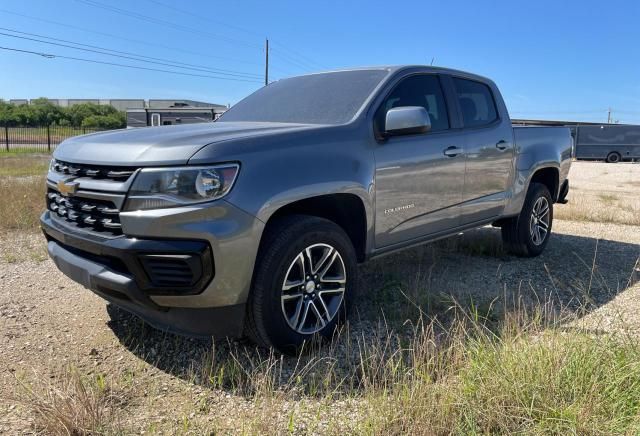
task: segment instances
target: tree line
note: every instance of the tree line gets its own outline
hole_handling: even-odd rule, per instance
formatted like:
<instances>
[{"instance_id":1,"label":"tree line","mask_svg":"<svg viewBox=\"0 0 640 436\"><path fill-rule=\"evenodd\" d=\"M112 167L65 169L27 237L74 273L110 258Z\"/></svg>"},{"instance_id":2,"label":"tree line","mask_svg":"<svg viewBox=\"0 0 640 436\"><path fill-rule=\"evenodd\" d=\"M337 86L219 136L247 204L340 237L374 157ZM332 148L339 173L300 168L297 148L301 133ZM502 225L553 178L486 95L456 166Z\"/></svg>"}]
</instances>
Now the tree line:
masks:
<instances>
[{"instance_id":1,"label":"tree line","mask_svg":"<svg viewBox=\"0 0 640 436\"><path fill-rule=\"evenodd\" d=\"M0 126L19 127L31 127L51 125L63 126L111 129L122 128L126 127L126 114L109 105L100 105L92 103L75 104L69 107L60 107L45 98L32 99L30 104L17 105L0 100Z\"/></svg>"}]
</instances>

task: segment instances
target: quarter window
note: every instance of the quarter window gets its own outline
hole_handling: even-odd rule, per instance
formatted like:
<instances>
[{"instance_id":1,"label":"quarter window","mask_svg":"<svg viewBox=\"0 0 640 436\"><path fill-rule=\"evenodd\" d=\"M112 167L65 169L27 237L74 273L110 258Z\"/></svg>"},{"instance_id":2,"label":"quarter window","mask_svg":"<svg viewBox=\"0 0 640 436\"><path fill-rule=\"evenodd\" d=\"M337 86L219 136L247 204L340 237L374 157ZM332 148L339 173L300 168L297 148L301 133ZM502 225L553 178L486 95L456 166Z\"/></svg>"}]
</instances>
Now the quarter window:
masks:
<instances>
[{"instance_id":1,"label":"quarter window","mask_svg":"<svg viewBox=\"0 0 640 436\"><path fill-rule=\"evenodd\" d=\"M411 76L401 81L393 90L380 107L376 115L376 123L379 131L384 131L385 120L387 111L391 108L409 106L421 106L425 108L429 115L431 124L431 131L441 131L449 128L449 121L447 113L445 101L438 76L432 75L423 75Z\"/></svg>"},{"instance_id":2,"label":"quarter window","mask_svg":"<svg viewBox=\"0 0 640 436\"><path fill-rule=\"evenodd\" d=\"M488 86L482 83L475 81L458 78L453 78L455 88L462 115L464 127L477 127L489 124L497 119L497 112L492 93Z\"/></svg>"}]
</instances>

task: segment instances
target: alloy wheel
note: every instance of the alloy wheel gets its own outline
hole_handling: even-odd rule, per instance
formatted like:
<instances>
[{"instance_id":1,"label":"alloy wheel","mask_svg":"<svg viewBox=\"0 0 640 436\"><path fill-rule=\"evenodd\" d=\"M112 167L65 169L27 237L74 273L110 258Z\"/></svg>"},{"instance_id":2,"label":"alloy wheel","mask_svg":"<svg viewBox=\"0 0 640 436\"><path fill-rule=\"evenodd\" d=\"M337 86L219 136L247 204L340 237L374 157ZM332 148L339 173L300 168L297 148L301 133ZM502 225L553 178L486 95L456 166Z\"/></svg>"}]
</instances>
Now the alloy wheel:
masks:
<instances>
[{"instance_id":1,"label":"alloy wheel","mask_svg":"<svg viewBox=\"0 0 640 436\"><path fill-rule=\"evenodd\" d=\"M308 335L319 331L332 321L337 315L344 299L346 280L346 271L343 259L338 251L330 245L322 243L308 246L296 256L289 266L282 286L281 301L282 312L289 326L298 333Z\"/></svg>"},{"instance_id":2,"label":"alloy wheel","mask_svg":"<svg viewBox=\"0 0 640 436\"><path fill-rule=\"evenodd\" d=\"M539 197L534 204L532 211L530 222L530 233L533 244L539 246L544 242L549 230L550 218L550 207L547 198L543 197Z\"/></svg>"}]
</instances>

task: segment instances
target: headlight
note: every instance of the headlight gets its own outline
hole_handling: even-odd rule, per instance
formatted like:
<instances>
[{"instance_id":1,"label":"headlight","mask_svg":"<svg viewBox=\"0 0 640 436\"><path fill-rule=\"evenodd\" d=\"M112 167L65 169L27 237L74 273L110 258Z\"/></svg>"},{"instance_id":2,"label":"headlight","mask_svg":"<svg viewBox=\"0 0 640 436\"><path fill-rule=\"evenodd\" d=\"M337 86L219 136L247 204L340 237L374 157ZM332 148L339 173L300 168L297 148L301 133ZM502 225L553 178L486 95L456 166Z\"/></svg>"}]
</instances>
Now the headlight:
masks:
<instances>
[{"instance_id":1,"label":"headlight","mask_svg":"<svg viewBox=\"0 0 640 436\"><path fill-rule=\"evenodd\" d=\"M159 168L145 168L138 172L130 189L128 198L125 207L126 211L166 208L205 202L221 198L230 191L236 178L239 168L239 164L224 164L215 166L199 167Z\"/></svg>"}]
</instances>

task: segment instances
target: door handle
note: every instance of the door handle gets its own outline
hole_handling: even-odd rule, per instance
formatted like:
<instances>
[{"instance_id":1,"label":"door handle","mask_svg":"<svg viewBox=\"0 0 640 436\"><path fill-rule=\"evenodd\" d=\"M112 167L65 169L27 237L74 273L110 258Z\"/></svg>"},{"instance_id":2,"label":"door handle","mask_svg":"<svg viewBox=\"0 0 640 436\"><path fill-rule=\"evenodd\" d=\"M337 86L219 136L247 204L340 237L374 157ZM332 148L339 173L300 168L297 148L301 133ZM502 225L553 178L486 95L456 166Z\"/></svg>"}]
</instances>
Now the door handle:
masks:
<instances>
[{"instance_id":1,"label":"door handle","mask_svg":"<svg viewBox=\"0 0 640 436\"><path fill-rule=\"evenodd\" d=\"M496 148L500 150L505 150L508 146L508 145L507 141L503 140L501 140L496 143Z\"/></svg>"},{"instance_id":2,"label":"door handle","mask_svg":"<svg viewBox=\"0 0 640 436\"><path fill-rule=\"evenodd\" d=\"M462 153L462 149L454 146L450 146L443 151L444 155L450 157L454 157Z\"/></svg>"}]
</instances>

